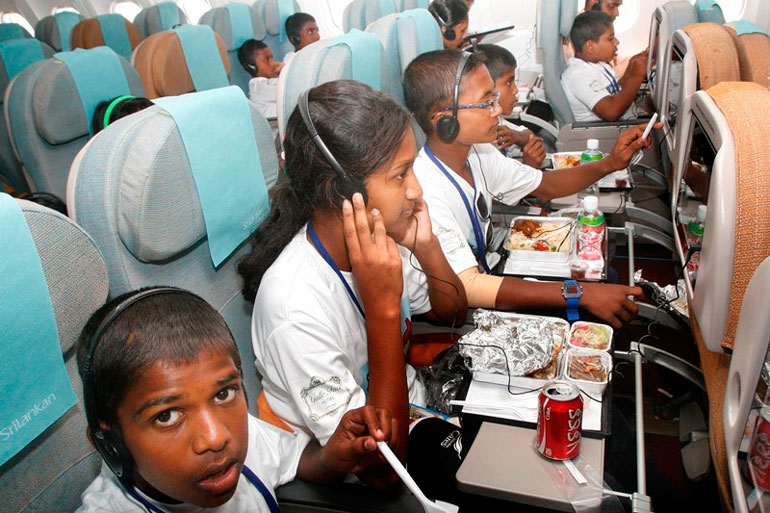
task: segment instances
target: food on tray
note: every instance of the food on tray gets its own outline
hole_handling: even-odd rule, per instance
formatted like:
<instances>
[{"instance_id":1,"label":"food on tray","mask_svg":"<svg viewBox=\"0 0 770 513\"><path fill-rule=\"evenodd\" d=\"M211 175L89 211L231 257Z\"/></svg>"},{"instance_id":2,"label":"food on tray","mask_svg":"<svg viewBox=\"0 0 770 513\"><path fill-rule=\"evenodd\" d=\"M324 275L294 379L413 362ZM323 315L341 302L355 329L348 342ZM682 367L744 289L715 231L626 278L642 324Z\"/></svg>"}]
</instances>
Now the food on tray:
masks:
<instances>
[{"instance_id":1,"label":"food on tray","mask_svg":"<svg viewBox=\"0 0 770 513\"><path fill-rule=\"evenodd\" d=\"M575 154L557 154L553 155L553 163L555 169L569 168L579 166L581 162L581 153Z\"/></svg>"},{"instance_id":2,"label":"food on tray","mask_svg":"<svg viewBox=\"0 0 770 513\"><path fill-rule=\"evenodd\" d=\"M535 372L529 375L529 377L546 380L554 379L558 374L559 368L559 364L561 360L561 354L563 346L561 343L555 344L553 357L551 361L546 367Z\"/></svg>"},{"instance_id":3,"label":"food on tray","mask_svg":"<svg viewBox=\"0 0 770 513\"><path fill-rule=\"evenodd\" d=\"M514 222L508 243L508 249L515 250L550 252L559 252L564 253L569 252L571 246L568 242L572 229L573 223L568 221L542 221L531 219L519 219Z\"/></svg>"},{"instance_id":4,"label":"food on tray","mask_svg":"<svg viewBox=\"0 0 770 513\"><path fill-rule=\"evenodd\" d=\"M600 324L588 323L577 323L573 326L570 340L570 344L575 347L586 348L598 350L608 350L611 340L610 329L606 326Z\"/></svg>"},{"instance_id":5,"label":"food on tray","mask_svg":"<svg viewBox=\"0 0 770 513\"><path fill-rule=\"evenodd\" d=\"M608 370L602 358L602 354L583 354L577 355L573 354L569 359L567 374L572 379L594 382L603 383L608 380Z\"/></svg>"}]
</instances>

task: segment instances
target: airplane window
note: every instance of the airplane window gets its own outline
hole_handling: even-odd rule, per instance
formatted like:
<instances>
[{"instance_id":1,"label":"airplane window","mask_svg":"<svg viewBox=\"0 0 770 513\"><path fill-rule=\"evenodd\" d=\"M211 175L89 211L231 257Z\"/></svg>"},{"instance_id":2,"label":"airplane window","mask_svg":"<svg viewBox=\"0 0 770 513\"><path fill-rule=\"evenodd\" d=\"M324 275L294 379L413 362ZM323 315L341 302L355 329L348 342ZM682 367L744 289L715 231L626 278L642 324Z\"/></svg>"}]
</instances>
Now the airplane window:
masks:
<instances>
[{"instance_id":1,"label":"airplane window","mask_svg":"<svg viewBox=\"0 0 770 513\"><path fill-rule=\"evenodd\" d=\"M631 29L638 20L640 9L640 0L624 0L620 8L618 17L614 23L615 33L621 33L630 29Z\"/></svg>"},{"instance_id":2,"label":"airplane window","mask_svg":"<svg viewBox=\"0 0 770 513\"><path fill-rule=\"evenodd\" d=\"M180 0L178 3L189 19L190 23L197 24L201 16L212 8L206 0Z\"/></svg>"},{"instance_id":3,"label":"airplane window","mask_svg":"<svg viewBox=\"0 0 770 513\"><path fill-rule=\"evenodd\" d=\"M15 12L3 12L0 16L0 22L5 23L16 23L23 27L29 33L34 36L34 30L30 23L20 14Z\"/></svg>"},{"instance_id":4,"label":"airplane window","mask_svg":"<svg viewBox=\"0 0 770 513\"><path fill-rule=\"evenodd\" d=\"M129 21L133 21L137 14L141 11L141 7L134 2L129 0L122 1L117 1L112 3L110 8L110 12L120 14L125 17Z\"/></svg>"},{"instance_id":5,"label":"airplane window","mask_svg":"<svg viewBox=\"0 0 770 513\"><path fill-rule=\"evenodd\" d=\"M57 14L61 12L72 12L77 14L81 14L78 10L73 7L69 6L56 6L52 9L51 14L53 15Z\"/></svg>"}]
</instances>

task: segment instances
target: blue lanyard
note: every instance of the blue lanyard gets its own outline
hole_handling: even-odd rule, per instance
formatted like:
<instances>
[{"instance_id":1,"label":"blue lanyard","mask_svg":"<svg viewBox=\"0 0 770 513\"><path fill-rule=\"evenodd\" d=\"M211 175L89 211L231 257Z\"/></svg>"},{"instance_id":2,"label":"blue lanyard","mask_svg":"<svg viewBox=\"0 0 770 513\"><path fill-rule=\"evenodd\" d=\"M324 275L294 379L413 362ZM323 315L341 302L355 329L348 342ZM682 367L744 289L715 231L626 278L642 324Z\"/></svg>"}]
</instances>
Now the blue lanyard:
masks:
<instances>
[{"instance_id":1,"label":"blue lanyard","mask_svg":"<svg viewBox=\"0 0 770 513\"><path fill-rule=\"evenodd\" d=\"M309 221L307 227L307 232L312 242L323 258L336 274L344 285L347 292L363 318L365 319L365 313L361 305L349 284L319 238L318 237L312 226L312 221Z\"/></svg>"},{"instance_id":2,"label":"blue lanyard","mask_svg":"<svg viewBox=\"0 0 770 513\"><path fill-rule=\"evenodd\" d=\"M251 469L250 470L245 464L242 468L242 473L260 493L263 497L271 513L280 513L280 509L275 499L265 485ZM131 486L127 486L126 490L135 500L139 502L149 511L153 513L165 513L165 512L145 499Z\"/></svg>"},{"instance_id":3,"label":"blue lanyard","mask_svg":"<svg viewBox=\"0 0 770 513\"><path fill-rule=\"evenodd\" d=\"M476 211L475 203L476 193L475 182L471 171L471 180L473 188L474 198L474 204L472 208L466 195L460 186L443 165L434 155L426 143L423 148L428 156L439 169L454 186L458 192L463 202L472 224L476 243L478 256L486 273L491 274L486 258L486 244ZM470 165L466 162L470 170Z\"/></svg>"},{"instance_id":4,"label":"blue lanyard","mask_svg":"<svg viewBox=\"0 0 770 513\"><path fill-rule=\"evenodd\" d=\"M610 82L609 91L612 94L616 94L620 92L621 88L617 80L614 76L611 71L608 70L606 66L602 66L604 74L606 75Z\"/></svg>"}]
</instances>

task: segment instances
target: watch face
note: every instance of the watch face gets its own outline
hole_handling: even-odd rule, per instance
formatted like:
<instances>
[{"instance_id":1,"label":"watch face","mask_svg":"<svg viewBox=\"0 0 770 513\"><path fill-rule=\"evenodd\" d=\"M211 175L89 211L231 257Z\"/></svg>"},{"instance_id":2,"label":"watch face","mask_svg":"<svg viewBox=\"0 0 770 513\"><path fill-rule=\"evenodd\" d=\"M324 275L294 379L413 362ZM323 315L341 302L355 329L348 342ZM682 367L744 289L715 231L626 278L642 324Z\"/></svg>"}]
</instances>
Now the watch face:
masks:
<instances>
[{"instance_id":1,"label":"watch face","mask_svg":"<svg viewBox=\"0 0 770 513\"><path fill-rule=\"evenodd\" d=\"M570 297L579 297L581 293L581 287L577 284L565 284L563 288L565 296Z\"/></svg>"}]
</instances>

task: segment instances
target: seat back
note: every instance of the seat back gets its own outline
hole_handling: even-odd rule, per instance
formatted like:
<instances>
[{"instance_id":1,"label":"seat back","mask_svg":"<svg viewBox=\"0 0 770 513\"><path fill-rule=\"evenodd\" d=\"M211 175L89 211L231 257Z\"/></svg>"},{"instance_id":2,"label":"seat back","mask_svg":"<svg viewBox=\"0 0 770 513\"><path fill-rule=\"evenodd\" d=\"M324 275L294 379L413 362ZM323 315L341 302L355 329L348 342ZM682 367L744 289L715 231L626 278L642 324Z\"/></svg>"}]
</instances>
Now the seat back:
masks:
<instances>
[{"instance_id":1,"label":"seat back","mask_svg":"<svg viewBox=\"0 0 770 513\"><path fill-rule=\"evenodd\" d=\"M698 20L701 23L715 23L721 25L725 24L725 20L723 12L720 6L716 0L697 0L695 3L695 8L697 12Z\"/></svg>"},{"instance_id":2,"label":"seat back","mask_svg":"<svg viewBox=\"0 0 770 513\"><path fill-rule=\"evenodd\" d=\"M295 107L299 96L304 91L323 83L343 79L359 80L382 92L391 93L390 86L388 60L381 43L375 35L355 30L337 38L320 40L302 49L286 66L279 77L277 101L277 114L280 134L283 136L288 119Z\"/></svg>"},{"instance_id":3,"label":"seat back","mask_svg":"<svg viewBox=\"0 0 770 513\"><path fill-rule=\"evenodd\" d=\"M430 0L395 0L395 6L397 11L401 12L409 10L418 8L427 9L430 3Z\"/></svg>"},{"instance_id":4,"label":"seat back","mask_svg":"<svg viewBox=\"0 0 770 513\"><path fill-rule=\"evenodd\" d=\"M98 103L126 94L144 97L144 90L138 75L126 60L106 47L55 54L54 58L34 63L18 74L7 89L4 110L13 147L33 190L50 192L64 199L69 168L77 153L89 140L93 111ZM65 63L74 59L75 63Z\"/></svg>"},{"instance_id":5,"label":"seat back","mask_svg":"<svg viewBox=\"0 0 770 513\"><path fill-rule=\"evenodd\" d=\"M101 458L86 438L87 423L82 405L82 387L76 364L75 344L89 316L105 302L108 292L107 268L101 254L88 234L67 217L30 202L18 201L26 220L40 259L49 292L65 366L78 403L30 444L0 468L0 487L3 491L3 511L10 513L30 513L60 511L74 511L80 504L80 495L96 476L101 468ZM35 314L29 311L21 311L18 316ZM14 244L7 240L3 243Z\"/></svg>"},{"instance_id":6,"label":"seat back","mask_svg":"<svg viewBox=\"0 0 770 513\"><path fill-rule=\"evenodd\" d=\"M574 117L565 92L561 83L561 76L566 67L563 49L564 42L569 39L571 29L578 10L577 0L540 0L538 4L537 21L538 25L537 43L542 59L545 90L548 101L553 109L558 121L563 124L570 124L574 122Z\"/></svg>"},{"instance_id":7,"label":"seat back","mask_svg":"<svg viewBox=\"0 0 770 513\"><path fill-rule=\"evenodd\" d=\"M17 39L0 42L0 91L4 92L12 79L25 68L32 63L51 57L54 52L49 46L35 39ZM19 162L14 153L5 123L0 123L0 173L12 187L19 191L27 191L29 187L23 173ZM0 99L0 104L4 100Z\"/></svg>"},{"instance_id":8,"label":"seat back","mask_svg":"<svg viewBox=\"0 0 770 513\"><path fill-rule=\"evenodd\" d=\"M275 61L282 61L286 53L294 51L294 47L289 40L286 34L285 24L288 17L302 10L297 0L257 0L253 5L254 9L258 16L263 22L265 26L266 34L263 41L273 50Z\"/></svg>"},{"instance_id":9,"label":"seat back","mask_svg":"<svg viewBox=\"0 0 770 513\"><path fill-rule=\"evenodd\" d=\"M403 103L403 90L401 82L403 72L412 60L421 54L443 48L442 36L440 28L434 17L425 9L417 9L404 12L391 14L375 21L368 26L367 32L377 35L387 54L390 73L390 87L391 93L398 101Z\"/></svg>"},{"instance_id":10,"label":"seat back","mask_svg":"<svg viewBox=\"0 0 770 513\"><path fill-rule=\"evenodd\" d=\"M346 8L343 14L344 31L348 32L353 29L365 30L369 24L383 17L398 11L395 0L353 0Z\"/></svg>"},{"instance_id":11,"label":"seat back","mask_svg":"<svg viewBox=\"0 0 770 513\"><path fill-rule=\"evenodd\" d=\"M178 5L173 2L166 1L151 6L141 10L135 17L133 22L143 39L153 34L172 29L178 25L187 24L188 20L184 12Z\"/></svg>"},{"instance_id":12,"label":"seat back","mask_svg":"<svg viewBox=\"0 0 770 513\"><path fill-rule=\"evenodd\" d=\"M240 350L251 412L255 413L259 388L251 342L251 305L241 294L242 282L236 271L237 261L249 252L248 244L243 244L217 267L213 264L208 226L193 172L193 164L198 148L190 146L174 118L160 104L113 123L93 140L74 163L69 188L69 197L74 206L70 213L94 238L108 265L111 295L115 295L150 285L180 286L202 296L222 314L232 331ZM209 159L201 171L214 170L211 163L225 162L245 152L243 148L231 148L238 135L254 137L263 176L256 177L269 188L277 181L278 163L270 128L267 122L237 88L229 87L169 99L195 105L213 95L238 93L252 127L247 134L220 116L197 118L211 138L205 145L214 148L205 156ZM233 198L229 191L231 179L227 173L251 172L249 168L233 167L211 183L205 194L217 196L220 212L234 212Z\"/></svg>"},{"instance_id":13,"label":"seat back","mask_svg":"<svg viewBox=\"0 0 770 513\"><path fill-rule=\"evenodd\" d=\"M662 104L662 95L667 83L666 69L663 65L669 46L669 42L675 31L698 22L697 12L691 3L685 0L680 0L666 3L658 7L653 14L650 35L649 48L654 49L650 53L648 60L648 76L653 104L659 109ZM652 62L654 56L656 64L654 74Z\"/></svg>"},{"instance_id":14,"label":"seat back","mask_svg":"<svg viewBox=\"0 0 770 513\"><path fill-rule=\"evenodd\" d=\"M4 41L13 39L30 38L32 37L22 26L16 23L0 23L0 41Z\"/></svg>"},{"instance_id":15,"label":"seat back","mask_svg":"<svg viewBox=\"0 0 770 513\"><path fill-rule=\"evenodd\" d=\"M248 83L252 76L243 67L238 58L237 51L244 42L250 39L261 40L265 39L266 35L264 23L254 10L247 5L238 3L232 3L210 10L201 17L199 24L204 24L209 26L221 37L226 49L229 66L230 83L239 87L248 95Z\"/></svg>"},{"instance_id":16,"label":"seat back","mask_svg":"<svg viewBox=\"0 0 770 513\"><path fill-rule=\"evenodd\" d=\"M71 51L70 40L72 29L85 18L80 14L68 11L64 11L56 14L44 17L35 25L35 37L48 45L57 51Z\"/></svg>"},{"instance_id":17,"label":"seat back","mask_svg":"<svg viewBox=\"0 0 770 513\"><path fill-rule=\"evenodd\" d=\"M154 34L147 38L137 49L133 56L132 61L142 81L147 97L151 99L228 86L228 75L230 68L224 42L208 25L183 25L171 30Z\"/></svg>"},{"instance_id":18,"label":"seat back","mask_svg":"<svg viewBox=\"0 0 770 513\"><path fill-rule=\"evenodd\" d=\"M735 41L738 54L742 81L753 82L766 87L770 87L770 35L751 22L738 21L725 25L729 30Z\"/></svg>"},{"instance_id":19,"label":"seat back","mask_svg":"<svg viewBox=\"0 0 770 513\"><path fill-rule=\"evenodd\" d=\"M124 58L129 59L133 51L142 39L137 27L119 14L106 14L83 20L72 28L70 43L72 48L82 48L87 49L102 46L108 46Z\"/></svg>"}]
</instances>

